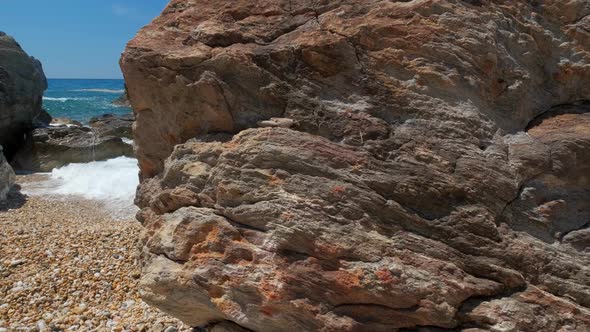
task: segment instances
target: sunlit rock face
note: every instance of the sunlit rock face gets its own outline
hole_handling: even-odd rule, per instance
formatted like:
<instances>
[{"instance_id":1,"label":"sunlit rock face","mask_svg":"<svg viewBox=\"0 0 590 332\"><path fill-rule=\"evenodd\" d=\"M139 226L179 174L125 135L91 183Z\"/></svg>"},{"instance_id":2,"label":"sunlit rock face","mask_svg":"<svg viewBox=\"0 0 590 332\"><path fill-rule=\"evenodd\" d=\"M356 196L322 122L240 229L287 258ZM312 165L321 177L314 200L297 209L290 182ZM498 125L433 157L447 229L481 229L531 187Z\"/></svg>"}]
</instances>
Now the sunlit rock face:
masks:
<instances>
[{"instance_id":1,"label":"sunlit rock face","mask_svg":"<svg viewBox=\"0 0 590 332\"><path fill-rule=\"evenodd\" d=\"M46 79L39 61L25 53L19 44L11 37L0 31L0 144L4 146L4 153L8 159L11 159L24 142L26 133L47 120L47 114L42 109L42 97L47 85Z\"/></svg>"},{"instance_id":2,"label":"sunlit rock face","mask_svg":"<svg viewBox=\"0 0 590 332\"><path fill-rule=\"evenodd\" d=\"M589 212L590 108L590 6L587 1L516 2L512 1L199 1L175 0L129 43L121 61L136 119L134 132L142 179L136 202L142 210L137 217L143 224L141 293L148 302L194 326L207 326L214 331L392 331L412 328L507 331L582 331L590 329L590 249Z\"/></svg>"}]
</instances>

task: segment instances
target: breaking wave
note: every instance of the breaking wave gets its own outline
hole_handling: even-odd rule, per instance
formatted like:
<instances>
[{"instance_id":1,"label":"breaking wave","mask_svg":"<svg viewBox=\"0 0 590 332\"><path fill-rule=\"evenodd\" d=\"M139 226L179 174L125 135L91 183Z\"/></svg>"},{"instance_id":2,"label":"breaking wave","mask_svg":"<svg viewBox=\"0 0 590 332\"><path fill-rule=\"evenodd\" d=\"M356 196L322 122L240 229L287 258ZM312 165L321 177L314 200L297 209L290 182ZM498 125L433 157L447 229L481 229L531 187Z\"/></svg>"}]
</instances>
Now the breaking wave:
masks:
<instances>
[{"instance_id":1,"label":"breaking wave","mask_svg":"<svg viewBox=\"0 0 590 332\"><path fill-rule=\"evenodd\" d=\"M23 192L33 195L66 196L76 196L91 200L96 200L104 203L105 207L114 217L122 219L132 217L138 210L133 203L137 186L139 182L138 174L139 168L136 159L125 157L119 157L110 160L76 164L71 164L53 170L46 181L28 184L23 188Z\"/></svg>"},{"instance_id":2,"label":"breaking wave","mask_svg":"<svg viewBox=\"0 0 590 332\"><path fill-rule=\"evenodd\" d=\"M46 97L44 95L43 100L48 101L52 101L65 102L73 100L91 100L94 98L84 97L58 97L60 98Z\"/></svg>"}]
</instances>

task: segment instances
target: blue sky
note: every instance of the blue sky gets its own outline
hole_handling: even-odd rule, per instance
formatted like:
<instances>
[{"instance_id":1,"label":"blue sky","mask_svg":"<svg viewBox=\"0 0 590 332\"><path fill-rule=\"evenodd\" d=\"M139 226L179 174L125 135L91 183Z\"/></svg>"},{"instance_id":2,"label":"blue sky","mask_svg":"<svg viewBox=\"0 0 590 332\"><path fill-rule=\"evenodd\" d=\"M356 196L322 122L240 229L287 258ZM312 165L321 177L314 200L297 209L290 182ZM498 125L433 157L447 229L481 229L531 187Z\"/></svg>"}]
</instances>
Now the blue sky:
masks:
<instances>
[{"instance_id":1,"label":"blue sky","mask_svg":"<svg viewBox=\"0 0 590 332\"><path fill-rule=\"evenodd\" d=\"M148 23L161 12L169 0L4 0L0 0L0 29L15 38L27 53L41 60L48 78L122 78L117 61L126 44L136 33L139 29Z\"/></svg>"}]
</instances>

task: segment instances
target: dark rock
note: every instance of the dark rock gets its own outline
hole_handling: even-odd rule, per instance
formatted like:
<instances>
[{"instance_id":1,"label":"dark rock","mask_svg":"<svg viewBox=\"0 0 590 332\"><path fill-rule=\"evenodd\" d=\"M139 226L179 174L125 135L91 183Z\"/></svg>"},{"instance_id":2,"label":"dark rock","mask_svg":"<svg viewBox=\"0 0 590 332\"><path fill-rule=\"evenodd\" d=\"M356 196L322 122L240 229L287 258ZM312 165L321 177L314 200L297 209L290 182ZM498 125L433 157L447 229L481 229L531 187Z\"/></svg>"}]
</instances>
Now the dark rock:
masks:
<instances>
[{"instance_id":1,"label":"dark rock","mask_svg":"<svg viewBox=\"0 0 590 332\"><path fill-rule=\"evenodd\" d=\"M133 139L132 127L134 120L133 114L125 115L104 114L100 116L92 118L89 123L90 127L100 136L110 136L123 137L129 139Z\"/></svg>"},{"instance_id":2,"label":"dark rock","mask_svg":"<svg viewBox=\"0 0 590 332\"><path fill-rule=\"evenodd\" d=\"M44 109L42 109L36 116L33 121L33 127L36 128L45 127L52 123L53 119L51 115Z\"/></svg>"},{"instance_id":3,"label":"dark rock","mask_svg":"<svg viewBox=\"0 0 590 332\"><path fill-rule=\"evenodd\" d=\"M5 156L10 160L23 143L25 133L42 124L47 124L47 113L42 110L42 96L47 84L40 62L34 58L27 55L13 38L0 31L0 142L4 147Z\"/></svg>"},{"instance_id":4,"label":"dark rock","mask_svg":"<svg viewBox=\"0 0 590 332\"><path fill-rule=\"evenodd\" d=\"M29 137L24 149L20 149L13 161L13 165L19 170L47 172L70 163L82 163L105 160L122 156L133 156L133 146L125 142L119 137L99 134L86 127L70 126L36 128Z\"/></svg>"}]
</instances>

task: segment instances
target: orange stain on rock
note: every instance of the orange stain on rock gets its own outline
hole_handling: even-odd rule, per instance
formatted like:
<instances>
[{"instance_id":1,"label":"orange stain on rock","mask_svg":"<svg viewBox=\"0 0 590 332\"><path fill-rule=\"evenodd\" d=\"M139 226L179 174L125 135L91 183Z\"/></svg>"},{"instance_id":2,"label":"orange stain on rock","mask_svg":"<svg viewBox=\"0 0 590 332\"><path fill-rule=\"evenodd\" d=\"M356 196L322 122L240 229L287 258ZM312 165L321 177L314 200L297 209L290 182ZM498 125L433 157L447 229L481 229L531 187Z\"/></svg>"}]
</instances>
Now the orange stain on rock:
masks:
<instances>
[{"instance_id":1,"label":"orange stain on rock","mask_svg":"<svg viewBox=\"0 0 590 332\"><path fill-rule=\"evenodd\" d=\"M213 227L209 232L206 237L205 242L219 242L220 240L220 233L221 233L218 227Z\"/></svg>"},{"instance_id":2,"label":"orange stain on rock","mask_svg":"<svg viewBox=\"0 0 590 332\"><path fill-rule=\"evenodd\" d=\"M315 252L319 254L321 255L319 256L337 256L338 254L341 250L341 248L337 246L331 244L319 242L316 242L315 247Z\"/></svg>"},{"instance_id":3,"label":"orange stain on rock","mask_svg":"<svg viewBox=\"0 0 590 332\"><path fill-rule=\"evenodd\" d=\"M274 278L271 279L271 275L260 282L259 289L260 293L269 301L281 301L284 297L283 291L279 288L282 283L283 278L281 271L275 273Z\"/></svg>"},{"instance_id":4,"label":"orange stain on rock","mask_svg":"<svg viewBox=\"0 0 590 332\"><path fill-rule=\"evenodd\" d=\"M375 274L380 281L386 284L390 284L395 282L397 280L396 279L391 273L388 269L383 268L375 272Z\"/></svg>"},{"instance_id":5,"label":"orange stain on rock","mask_svg":"<svg viewBox=\"0 0 590 332\"><path fill-rule=\"evenodd\" d=\"M284 182L283 180L274 175L270 175L269 178L269 184L275 186L279 186L283 184Z\"/></svg>"},{"instance_id":6,"label":"orange stain on rock","mask_svg":"<svg viewBox=\"0 0 590 332\"><path fill-rule=\"evenodd\" d=\"M333 187L332 188L332 193L336 194L340 194L340 195L346 192L346 188L343 186L338 185Z\"/></svg>"},{"instance_id":7,"label":"orange stain on rock","mask_svg":"<svg viewBox=\"0 0 590 332\"><path fill-rule=\"evenodd\" d=\"M263 306L260 308L260 312L264 315L269 316L273 316L274 314L274 309L270 306Z\"/></svg>"},{"instance_id":8,"label":"orange stain on rock","mask_svg":"<svg viewBox=\"0 0 590 332\"><path fill-rule=\"evenodd\" d=\"M296 215L294 213L290 212L285 212L281 213L281 219L288 220L292 220Z\"/></svg>"},{"instance_id":9,"label":"orange stain on rock","mask_svg":"<svg viewBox=\"0 0 590 332\"><path fill-rule=\"evenodd\" d=\"M357 269L352 271L343 270L332 272L330 272L331 276L330 277L336 284L345 289L348 290L355 288L360 287L363 274L362 270Z\"/></svg>"}]
</instances>

